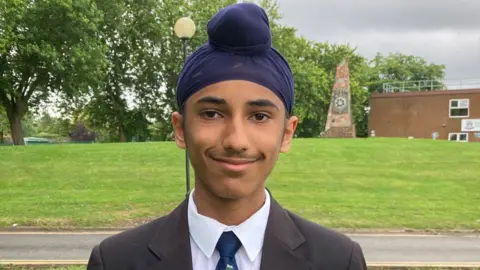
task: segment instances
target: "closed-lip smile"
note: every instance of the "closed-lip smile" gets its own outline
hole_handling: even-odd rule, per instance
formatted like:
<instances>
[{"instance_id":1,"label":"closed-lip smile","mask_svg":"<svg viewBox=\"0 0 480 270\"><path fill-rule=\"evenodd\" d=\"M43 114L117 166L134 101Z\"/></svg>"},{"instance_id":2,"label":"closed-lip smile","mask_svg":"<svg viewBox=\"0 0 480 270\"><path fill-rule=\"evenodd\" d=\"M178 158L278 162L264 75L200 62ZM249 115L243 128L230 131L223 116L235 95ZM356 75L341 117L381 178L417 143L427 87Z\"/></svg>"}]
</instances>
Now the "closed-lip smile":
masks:
<instances>
[{"instance_id":1,"label":"closed-lip smile","mask_svg":"<svg viewBox=\"0 0 480 270\"><path fill-rule=\"evenodd\" d=\"M212 159L218 163L225 169L231 171L237 171L237 172L246 170L249 166L258 160L258 159L233 158L223 157L211 157Z\"/></svg>"},{"instance_id":2,"label":"closed-lip smile","mask_svg":"<svg viewBox=\"0 0 480 270\"><path fill-rule=\"evenodd\" d=\"M229 164L240 165L250 163L252 163L256 161L258 159L240 159L236 158L218 157L211 157L215 160L220 162L231 163Z\"/></svg>"}]
</instances>

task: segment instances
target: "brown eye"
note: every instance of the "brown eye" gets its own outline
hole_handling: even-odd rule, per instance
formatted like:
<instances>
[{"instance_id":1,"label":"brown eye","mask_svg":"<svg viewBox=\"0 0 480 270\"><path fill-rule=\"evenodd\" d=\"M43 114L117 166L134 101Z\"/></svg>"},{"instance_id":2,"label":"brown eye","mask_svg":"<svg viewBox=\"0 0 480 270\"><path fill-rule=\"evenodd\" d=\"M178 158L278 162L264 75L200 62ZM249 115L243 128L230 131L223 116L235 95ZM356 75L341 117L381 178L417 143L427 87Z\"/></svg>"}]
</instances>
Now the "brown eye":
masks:
<instances>
[{"instance_id":1,"label":"brown eye","mask_svg":"<svg viewBox=\"0 0 480 270\"><path fill-rule=\"evenodd\" d=\"M202 116L205 118L209 119L213 119L220 116L216 111L204 111L203 113L202 111Z\"/></svg>"},{"instance_id":2,"label":"brown eye","mask_svg":"<svg viewBox=\"0 0 480 270\"><path fill-rule=\"evenodd\" d=\"M263 113L257 113L253 115L253 119L256 121L261 122L265 121L269 119L268 115L267 115Z\"/></svg>"}]
</instances>

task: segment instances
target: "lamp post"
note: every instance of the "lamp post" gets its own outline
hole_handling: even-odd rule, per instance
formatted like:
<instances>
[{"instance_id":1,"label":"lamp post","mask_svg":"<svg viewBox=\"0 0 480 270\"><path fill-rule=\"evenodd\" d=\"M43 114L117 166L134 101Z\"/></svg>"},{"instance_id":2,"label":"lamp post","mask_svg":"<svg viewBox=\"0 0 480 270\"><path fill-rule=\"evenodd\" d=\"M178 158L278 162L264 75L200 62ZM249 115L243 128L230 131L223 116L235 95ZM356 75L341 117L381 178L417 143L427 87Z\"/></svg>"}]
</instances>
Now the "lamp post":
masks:
<instances>
[{"instance_id":1,"label":"lamp post","mask_svg":"<svg viewBox=\"0 0 480 270\"><path fill-rule=\"evenodd\" d=\"M183 51L184 63L187 58L187 54L188 42L193 36L195 34L196 28L195 24L191 18L184 17L177 20L174 27L175 35L183 41ZM185 150L186 180L186 196L188 196L190 189L190 180L189 159L187 150Z\"/></svg>"}]
</instances>

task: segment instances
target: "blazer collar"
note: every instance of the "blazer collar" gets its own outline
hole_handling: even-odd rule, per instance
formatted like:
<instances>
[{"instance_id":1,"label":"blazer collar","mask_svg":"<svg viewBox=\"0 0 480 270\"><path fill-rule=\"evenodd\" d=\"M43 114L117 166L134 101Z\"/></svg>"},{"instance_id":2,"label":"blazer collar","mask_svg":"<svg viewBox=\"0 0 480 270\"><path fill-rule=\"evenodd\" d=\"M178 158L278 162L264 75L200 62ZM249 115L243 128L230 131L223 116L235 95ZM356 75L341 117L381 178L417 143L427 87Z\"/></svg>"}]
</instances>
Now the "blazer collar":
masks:
<instances>
[{"instance_id":1,"label":"blazer collar","mask_svg":"<svg viewBox=\"0 0 480 270\"><path fill-rule=\"evenodd\" d=\"M306 241L304 237L286 211L271 197L270 212L264 239L261 264L261 270L268 270L272 269L281 270L305 270L312 269L311 264L306 260L298 248ZM164 218L163 222L159 226L157 232L149 244L149 248L159 259L158 263L153 266L150 270L163 270L167 269L192 270L192 261L189 230L188 229L188 196L180 205Z\"/></svg>"},{"instance_id":2,"label":"blazer collar","mask_svg":"<svg viewBox=\"0 0 480 270\"><path fill-rule=\"evenodd\" d=\"M190 270L192 269L192 260L190 242L190 237L188 227L188 220L187 216L188 204L188 199L185 199L181 204L168 215L164 219L163 223L159 226L156 234L151 241L148 248L160 259L157 264L153 265L152 270L163 270L167 269Z\"/></svg>"},{"instance_id":3,"label":"blazer collar","mask_svg":"<svg viewBox=\"0 0 480 270\"><path fill-rule=\"evenodd\" d=\"M263 248L264 234L267 224L270 211L270 203L271 201L270 194L265 190L265 203L259 210L242 223L236 226L228 226L208 217L199 214L194 200L192 195L194 191L193 189L188 202L188 219L190 236L198 246L205 256L210 258L214 252L217 243L222 233L226 230L232 230L240 240L245 251L250 260L253 261Z\"/></svg>"},{"instance_id":4,"label":"blazer collar","mask_svg":"<svg viewBox=\"0 0 480 270\"><path fill-rule=\"evenodd\" d=\"M290 217L286 210L282 208L276 200L272 199L269 218L265 234L264 244L262 253L261 270L268 270L272 269L281 270L293 269L298 270L306 270L314 268L305 258L300 249L303 243L306 241L303 235Z\"/></svg>"}]
</instances>

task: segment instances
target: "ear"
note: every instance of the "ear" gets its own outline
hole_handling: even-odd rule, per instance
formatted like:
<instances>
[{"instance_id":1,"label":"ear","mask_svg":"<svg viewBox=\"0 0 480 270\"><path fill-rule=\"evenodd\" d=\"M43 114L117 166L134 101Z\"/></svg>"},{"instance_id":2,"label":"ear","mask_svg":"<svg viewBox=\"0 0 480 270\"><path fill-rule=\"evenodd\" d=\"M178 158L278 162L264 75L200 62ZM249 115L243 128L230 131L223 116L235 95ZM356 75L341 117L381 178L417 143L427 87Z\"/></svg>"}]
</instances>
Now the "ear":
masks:
<instances>
[{"instance_id":1,"label":"ear","mask_svg":"<svg viewBox=\"0 0 480 270\"><path fill-rule=\"evenodd\" d=\"M185 134L183 126L184 126L184 117L178 112L173 112L172 115L172 122L173 128L175 135L175 141L178 147L182 149L186 148L185 138Z\"/></svg>"},{"instance_id":2,"label":"ear","mask_svg":"<svg viewBox=\"0 0 480 270\"><path fill-rule=\"evenodd\" d=\"M282 144L280 150L281 153L285 153L288 152L291 146L291 143L293 139L297 125L298 125L298 118L295 116L291 116L288 120L286 125L285 128L284 136L282 142Z\"/></svg>"}]
</instances>

